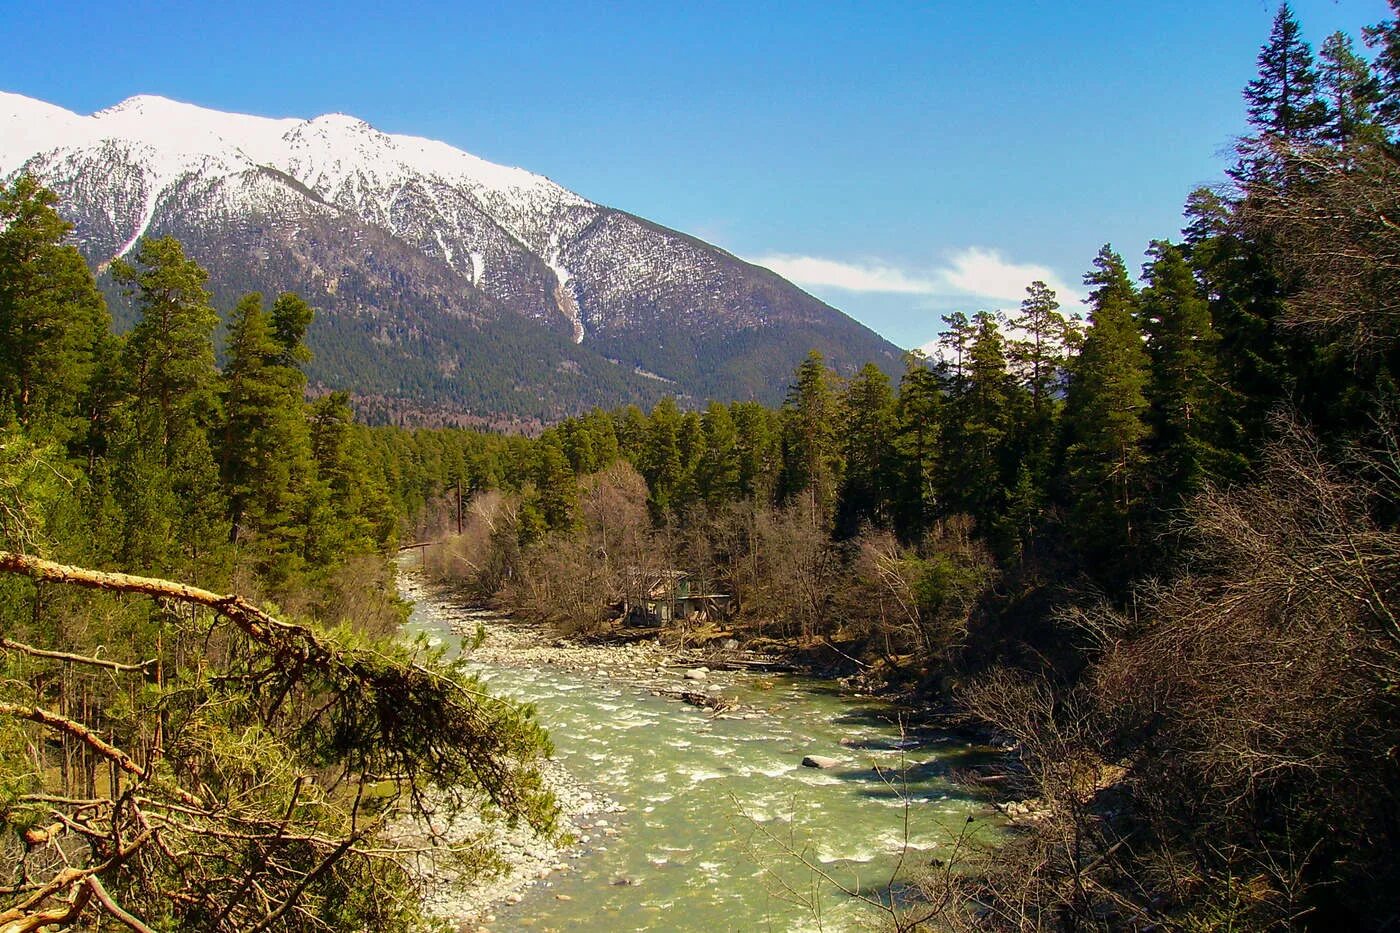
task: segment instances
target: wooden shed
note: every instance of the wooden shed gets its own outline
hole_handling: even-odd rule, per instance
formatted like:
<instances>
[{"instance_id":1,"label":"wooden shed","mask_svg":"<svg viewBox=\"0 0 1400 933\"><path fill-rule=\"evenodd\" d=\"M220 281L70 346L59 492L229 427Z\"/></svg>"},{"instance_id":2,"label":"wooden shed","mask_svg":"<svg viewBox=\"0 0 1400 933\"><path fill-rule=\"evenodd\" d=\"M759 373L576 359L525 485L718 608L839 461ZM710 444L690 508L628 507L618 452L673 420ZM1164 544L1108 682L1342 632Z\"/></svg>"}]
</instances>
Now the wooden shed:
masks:
<instances>
[{"instance_id":1,"label":"wooden shed","mask_svg":"<svg viewBox=\"0 0 1400 933\"><path fill-rule=\"evenodd\" d=\"M700 581L687 572L679 570L665 570L634 574L630 597L623 605L624 616L628 624L640 626L665 625L677 620L703 620L719 618L727 614L733 605L733 595L703 587Z\"/></svg>"}]
</instances>

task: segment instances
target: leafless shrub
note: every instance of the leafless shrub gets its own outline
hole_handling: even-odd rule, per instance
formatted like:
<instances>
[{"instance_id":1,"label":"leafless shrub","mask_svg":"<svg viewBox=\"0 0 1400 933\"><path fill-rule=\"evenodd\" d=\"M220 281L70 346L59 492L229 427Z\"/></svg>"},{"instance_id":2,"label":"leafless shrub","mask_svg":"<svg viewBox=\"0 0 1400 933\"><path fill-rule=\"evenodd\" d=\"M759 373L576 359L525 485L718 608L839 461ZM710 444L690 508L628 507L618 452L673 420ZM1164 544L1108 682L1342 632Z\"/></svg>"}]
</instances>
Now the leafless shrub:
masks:
<instances>
[{"instance_id":1,"label":"leafless shrub","mask_svg":"<svg viewBox=\"0 0 1400 933\"><path fill-rule=\"evenodd\" d=\"M1249 184L1238 218L1249 230L1269 236L1285 269L1301 276L1300 288L1290 302L1286 323L1346 340L1354 351L1369 353L1385 350L1400 332L1400 294L1392 287L1400 273L1400 164L1391 152L1380 146L1336 151L1328 149L1283 149L1274 155L1289 169L1271 178L1260 178Z\"/></svg>"},{"instance_id":2,"label":"leafless shrub","mask_svg":"<svg viewBox=\"0 0 1400 933\"><path fill-rule=\"evenodd\" d=\"M1342 469L1324 462L1307 432L1285 424L1255 487L1207 491L1192 506L1195 572L1171 584L1143 588L1131 613L1100 606L1079 610L1071 618L1096 638L1100 655L1076 686L1059 688L1029 675L995 674L964 698L970 712L1016 738L1030 789L1042 795L1052 816L1000 854L990 899L1012 926L1080 924L1165 922L1189 928L1297 926L1320 921L1379 929L1396 920L1397 773L1394 750L1400 743L1394 696L1400 670L1400 644L1393 615L1400 581L1400 536L1373 516L1395 508L1394 490L1363 476L1386 477L1384 462ZM1114 806L1083 794L1115 771L1114 762L1125 766Z\"/></svg>"},{"instance_id":3,"label":"leafless shrub","mask_svg":"<svg viewBox=\"0 0 1400 933\"><path fill-rule=\"evenodd\" d=\"M986 546L974 537L971 518L956 516L938 523L916 547L904 545L888 530L868 529L855 540L852 551L849 582L842 592L841 615L872 652L880 654L892 665L899 668L906 658L924 668L944 662L951 651L963 642L974 613L996 576L995 562Z\"/></svg>"}]
</instances>

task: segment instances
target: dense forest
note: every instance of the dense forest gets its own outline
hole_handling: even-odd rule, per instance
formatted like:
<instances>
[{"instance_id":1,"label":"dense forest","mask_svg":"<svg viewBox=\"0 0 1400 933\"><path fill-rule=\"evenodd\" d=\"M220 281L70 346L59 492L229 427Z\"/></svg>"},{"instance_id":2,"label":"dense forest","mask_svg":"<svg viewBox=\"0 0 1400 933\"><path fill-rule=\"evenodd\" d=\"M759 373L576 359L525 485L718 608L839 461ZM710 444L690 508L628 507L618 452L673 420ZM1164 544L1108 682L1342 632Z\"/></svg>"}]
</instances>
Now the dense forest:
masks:
<instances>
[{"instance_id":1,"label":"dense forest","mask_svg":"<svg viewBox=\"0 0 1400 933\"><path fill-rule=\"evenodd\" d=\"M911 354L897 385L873 365L842 381L814 354L799 367L780 409L741 402L688 411L674 401L569 419L543 433L526 457L505 445L493 456L447 453L435 484L449 498L465 488L468 505L441 502L448 537L427 559L431 567L526 617L580 635L613 633L652 583L680 570L701 590L735 598L723 617L676 616L664 636L687 642L729 636L941 701L972 723L993 727L1018 750L1012 786L1041 800L1048 815L950 884L978 906L970 915L950 907L939 922L986 928L1388 928L1400 921L1395 694L1400 665L1396 394L1400 233L1400 27L1394 19L1366 31L1372 61L1339 32L1314 55L1285 5L1245 92L1250 124L1225 183L1189 194L1181 240L1149 243L1140 273L1109 245L1091 260L1083 319L1038 282L1013 314L950 314L936 359Z\"/></svg>"},{"instance_id":2,"label":"dense forest","mask_svg":"<svg viewBox=\"0 0 1400 933\"><path fill-rule=\"evenodd\" d=\"M0 192L0 738L0 930L112 923L133 929L274 930L408 928L419 920L418 884L406 855L405 824L464 866L490 867L492 854L468 842L443 840L433 815L479 807L551 832L556 811L536 768L548 742L527 711L489 697L457 667L394 638L405 613L394 590L389 561L400 516L416 508L400 496L398 451L355 422L344 393L305 401L304 337L314 311L296 295L241 300L217 369L214 341L217 320L199 268L172 238L150 239L111 270L141 314L127 334L113 334L104 301L46 191L22 177Z\"/></svg>"},{"instance_id":3,"label":"dense forest","mask_svg":"<svg viewBox=\"0 0 1400 933\"><path fill-rule=\"evenodd\" d=\"M536 437L357 425L344 393L306 399L304 336L315 312L295 294L240 302L216 366L215 323L202 271L172 238L147 240L111 270L138 316L120 335L48 192L23 177L0 190L0 841L9 869L0 882L0 930L80 922L213 929L395 928L415 922L414 879L383 845L387 823L403 810L485 805L548 829L554 812L533 765L547 744L524 710L486 698L461 671L391 639L403 617L388 558L410 536L438 542L424 560L437 574L528 619L582 637L609 637L648 581L678 570L727 601L723 613L667 620L660 638L731 637L931 700L1014 748L1008 783L1045 814L926 886L936 925L985 929L1386 929L1400 922L1397 686L1400 682L1400 442L1394 425L1400 348L1400 0L1394 18L1365 31L1363 48L1339 32L1314 53L1284 5L1245 92L1250 124L1224 183L1189 194L1181 239L1148 244L1140 273L1109 245L1090 261L1082 314L1037 282L1014 313L950 314L937 358L911 354L897 383L873 364L842 380L814 353L797 369L783 405L662 402L569 418Z\"/></svg>"}]
</instances>

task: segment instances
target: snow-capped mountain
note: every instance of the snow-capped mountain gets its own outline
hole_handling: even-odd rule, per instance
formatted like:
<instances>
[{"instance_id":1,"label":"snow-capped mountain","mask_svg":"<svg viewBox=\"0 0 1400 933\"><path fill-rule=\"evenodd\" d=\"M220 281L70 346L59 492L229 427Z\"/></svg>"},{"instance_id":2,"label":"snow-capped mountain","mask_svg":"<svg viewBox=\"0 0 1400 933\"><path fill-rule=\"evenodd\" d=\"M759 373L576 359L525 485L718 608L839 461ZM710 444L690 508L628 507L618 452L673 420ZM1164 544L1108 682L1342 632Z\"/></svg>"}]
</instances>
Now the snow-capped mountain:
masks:
<instances>
[{"instance_id":1,"label":"snow-capped mountain","mask_svg":"<svg viewBox=\"0 0 1400 933\"><path fill-rule=\"evenodd\" d=\"M840 366L894 362L896 349L868 330L777 276L696 239L590 201L537 174L494 164L435 140L383 133L351 115L330 114L310 119L276 119L219 112L154 96L138 96L86 117L21 95L0 92L0 179L29 172L57 191L80 248L99 272L147 235L174 234L209 271L219 305L230 306L242 290L299 290L323 311L310 337L318 358L312 377L368 393L544 416L581 405L643 399L660 391L715 397L776 397L799 358L815 346Z\"/></svg>"}]
</instances>

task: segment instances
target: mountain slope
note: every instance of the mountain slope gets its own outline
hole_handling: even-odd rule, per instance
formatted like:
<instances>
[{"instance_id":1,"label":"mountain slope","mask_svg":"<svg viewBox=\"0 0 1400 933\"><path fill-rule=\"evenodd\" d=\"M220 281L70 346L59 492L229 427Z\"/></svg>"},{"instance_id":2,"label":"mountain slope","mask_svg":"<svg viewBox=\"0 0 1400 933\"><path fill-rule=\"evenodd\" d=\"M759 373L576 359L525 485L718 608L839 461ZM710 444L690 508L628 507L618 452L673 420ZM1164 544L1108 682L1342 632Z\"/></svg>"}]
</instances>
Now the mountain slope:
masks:
<instances>
[{"instance_id":1,"label":"mountain slope","mask_svg":"<svg viewBox=\"0 0 1400 933\"><path fill-rule=\"evenodd\" d=\"M899 351L872 332L772 273L692 237L592 202L537 174L494 164L432 139L385 134L352 117L334 113L306 121L226 114L156 97L139 96L87 117L18 95L0 93L0 178L27 171L58 191L82 252L99 272L145 235L174 234L211 273L211 286L225 309L245 290L300 290L321 312L311 334L313 379L361 393L471 411L551 418L591 404L646 403L664 391L701 398L780 398L795 364L813 347L847 370L871 359L892 370Z\"/></svg>"}]
</instances>

